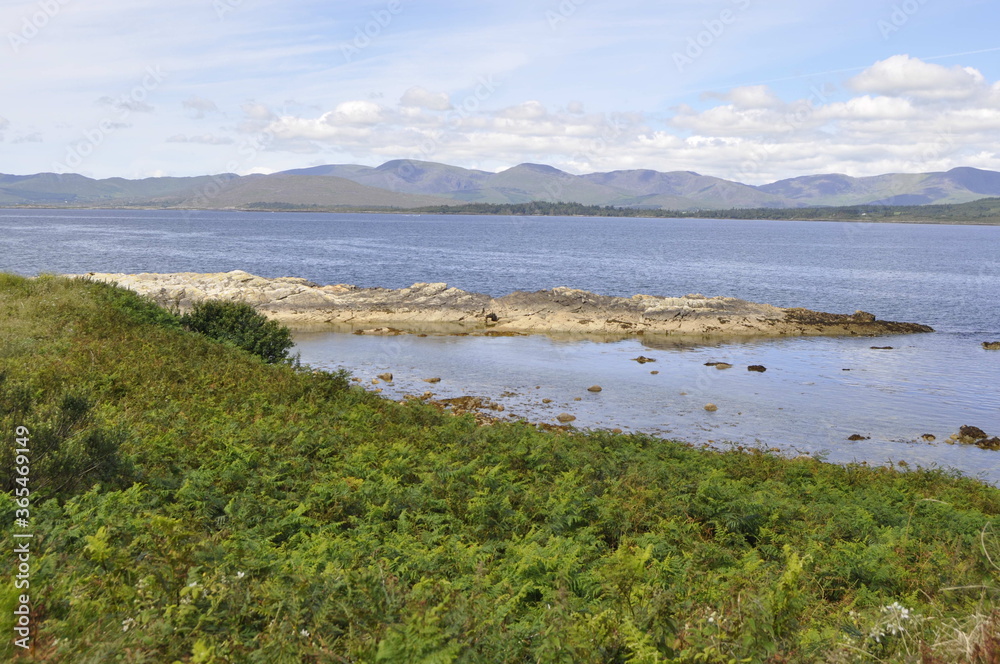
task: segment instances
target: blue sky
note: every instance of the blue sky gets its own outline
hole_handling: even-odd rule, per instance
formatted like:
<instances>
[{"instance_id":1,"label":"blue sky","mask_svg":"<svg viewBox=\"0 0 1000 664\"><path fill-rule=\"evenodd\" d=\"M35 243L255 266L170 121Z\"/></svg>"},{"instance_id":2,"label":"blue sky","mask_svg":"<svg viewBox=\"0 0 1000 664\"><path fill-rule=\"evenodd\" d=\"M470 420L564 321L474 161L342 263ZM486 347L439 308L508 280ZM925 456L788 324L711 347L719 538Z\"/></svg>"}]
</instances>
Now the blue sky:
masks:
<instances>
[{"instance_id":1,"label":"blue sky","mask_svg":"<svg viewBox=\"0 0 1000 664\"><path fill-rule=\"evenodd\" d=\"M497 171L526 161L548 163L575 173L630 168L687 170L754 183L819 172L840 172L858 176L970 166L1000 170L1000 6L986 0L618 0L454 1L450 0L304 1L282 0L133 0L13 0L0 5L0 173L76 172L95 177L267 172L326 163L379 164L390 159L413 158Z\"/></svg>"}]
</instances>

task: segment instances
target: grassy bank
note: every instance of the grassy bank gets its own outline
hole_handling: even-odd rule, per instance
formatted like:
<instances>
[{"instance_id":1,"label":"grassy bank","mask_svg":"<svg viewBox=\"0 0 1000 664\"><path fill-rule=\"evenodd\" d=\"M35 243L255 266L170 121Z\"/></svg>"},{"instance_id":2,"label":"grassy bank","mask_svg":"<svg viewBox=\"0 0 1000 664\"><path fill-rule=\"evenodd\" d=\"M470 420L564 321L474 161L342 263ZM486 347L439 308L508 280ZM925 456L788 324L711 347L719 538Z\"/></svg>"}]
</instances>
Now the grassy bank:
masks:
<instances>
[{"instance_id":1,"label":"grassy bank","mask_svg":"<svg viewBox=\"0 0 1000 664\"><path fill-rule=\"evenodd\" d=\"M176 318L128 293L100 283L0 275L0 429L3 433L0 514L9 533L16 514L15 429L30 431L32 652L14 647L10 625L20 591L13 588L12 538L0 574L0 658L79 664L113 662L394 662L995 662L1000 652L1000 621L994 612L1000 581L998 546L1000 490L944 473L835 465L756 454L707 452L645 436L543 432L520 422L479 428L470 417L451 417L420 403L397 404L349 385L347 377L273 364L181 328Z\"/></svg>"}]
</instances>

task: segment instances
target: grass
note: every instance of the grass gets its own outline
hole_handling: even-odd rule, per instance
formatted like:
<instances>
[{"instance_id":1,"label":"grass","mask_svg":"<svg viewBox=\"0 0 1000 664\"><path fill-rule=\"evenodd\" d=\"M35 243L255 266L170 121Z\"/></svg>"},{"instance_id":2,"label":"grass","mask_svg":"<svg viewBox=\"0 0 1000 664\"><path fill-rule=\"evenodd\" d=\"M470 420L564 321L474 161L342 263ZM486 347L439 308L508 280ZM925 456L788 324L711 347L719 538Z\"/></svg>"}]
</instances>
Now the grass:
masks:
<instances>
[{"instance_id":1,"label":"grass","mask_svg":"<svg viewBox=\"0 0 1000 664\"><path fill-rule=\"evenodd\" d=\"M478 426L470 416L454 417L420 403L398 404L349 385L348 376L271 363L183 328L152 304L113 286L54 277L32 279L0 274L0 431L4 432L0 518L12 524L15 510L14 431L20 425L30 429L31 527L36 536L31 568L32 650L24 653L8 639L0 644L0 657L42 662L189 662L203 664L233 662L996 662L1000 654L997 594L1000 490L947 472L832 465L809 459L791 460L754 452L712 452L646 436L540 431L526 422ZM0 568L0 620L9 636L16 599L13 561Z\"/></svg>"}]
</instances>

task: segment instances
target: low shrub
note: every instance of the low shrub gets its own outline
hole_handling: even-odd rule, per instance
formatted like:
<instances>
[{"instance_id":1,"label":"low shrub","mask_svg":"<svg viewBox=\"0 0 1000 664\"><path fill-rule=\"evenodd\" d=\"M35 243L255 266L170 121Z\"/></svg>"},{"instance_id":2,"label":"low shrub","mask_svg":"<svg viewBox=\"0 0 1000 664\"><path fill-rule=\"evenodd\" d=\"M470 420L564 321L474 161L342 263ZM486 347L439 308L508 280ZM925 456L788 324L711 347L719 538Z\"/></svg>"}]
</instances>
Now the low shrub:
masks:
<instances>
[{"instance_id":1,"label":"low shrub","mask_svg":"<svg viewBox=\"0 0 1000 664\"><path fill-rule=\"evenodd\" d=\"M241 302L215 301L210 300L196 304L191 312L183 315L179 320L186 329L201 333L211 338L240 348L260 357L267 363L291 362L288 351L294 344L289 329L275 321L269 320L249 304Z\"/></svg>"}]
</instances>

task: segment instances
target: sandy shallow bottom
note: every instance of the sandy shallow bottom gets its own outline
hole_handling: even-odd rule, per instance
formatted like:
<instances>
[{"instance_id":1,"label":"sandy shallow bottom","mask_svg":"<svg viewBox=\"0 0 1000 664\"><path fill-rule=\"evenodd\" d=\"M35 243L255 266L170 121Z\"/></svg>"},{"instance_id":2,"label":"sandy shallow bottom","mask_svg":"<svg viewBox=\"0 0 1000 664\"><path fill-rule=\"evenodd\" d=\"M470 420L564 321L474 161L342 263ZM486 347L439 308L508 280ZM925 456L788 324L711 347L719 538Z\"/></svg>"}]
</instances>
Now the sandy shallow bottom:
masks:
<instances>
[{"instance_id":1,"label":"sandy shallow bottom","mask_svg":"<svg viewBox=\"0 0 1000 664\"><path fill-rule=\"evenodd\" d=\"M976 337L961 335L907 335L860 339L817 337L723 343L693 346L644 343L635 339L603 343L589 340L557 340L542 336L498 338L411 335L382 337L323 332L298 332L295 339L303 362L319 369L348 368L367 389L382 388L384 396L395 398L432 391L437 399L469 395L486 397L505 406L500 416L552 423L564 411L577 417L573 425L582 428L618 428L720 447L732 445L755 446L792 454L818 454L833 462L903 463L952 468L1000 485L1000 453L947 444L945 440L963 424L972 424L994 434L1000 433L1000 387L995 379L1000 365L1000 354L982 350ZM392 371L393 384L372 384L372 377ZM723 371L704 364L723 361L734 366ZM766 373L748 372L748 365L765 365ZM657 361L643 364L631 360L641 355ZM870 439L853 442L847 439L854 433ZM708 402L718 405L716 413L704 410ZM599 394L587 391L593 384L603 387ZM921 439L925 433L936 436L934 443ZM892 350L875 350L871 346L893 346Z\"/></svg>"}]
</instances>

